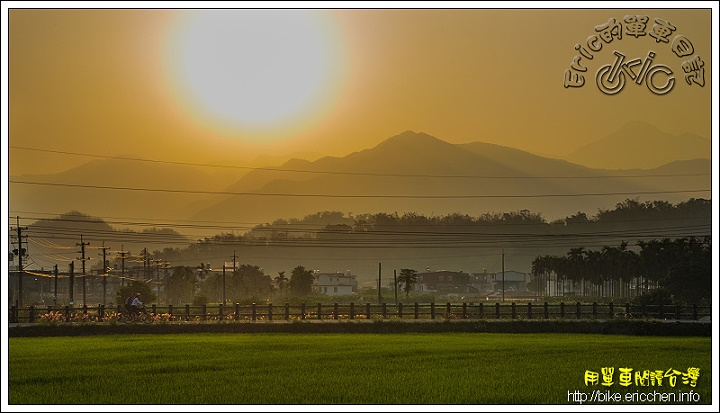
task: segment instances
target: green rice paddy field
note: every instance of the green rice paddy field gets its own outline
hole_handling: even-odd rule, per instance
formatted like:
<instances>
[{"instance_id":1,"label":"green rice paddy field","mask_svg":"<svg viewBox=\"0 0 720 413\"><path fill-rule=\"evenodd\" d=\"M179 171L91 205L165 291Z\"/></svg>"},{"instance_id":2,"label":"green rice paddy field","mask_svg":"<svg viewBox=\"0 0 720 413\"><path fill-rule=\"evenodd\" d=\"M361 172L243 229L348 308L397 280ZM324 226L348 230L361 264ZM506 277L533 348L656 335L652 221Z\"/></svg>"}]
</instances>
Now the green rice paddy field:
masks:
<instances>
[{"instance_id":1,"label":"green rice paddy field","mask_svg":"<svg viewBox=\"0 0 720 413\"><path fill-rule=\"evenodd\" d=\"M683 404L711 404L711 337L659 337L573 334L484 334L480 333L406 334L204 334L125 335L25 338L9 338L9 404L59 405L144 404L317 404L571 404L581 401L580 391L590 397L617 393L624 399L635 394L637 404L649 404L647 395L653 393L656 404L672 404L670 400L661 400L657 393L674 394L676 404L684 396ZM634 372L667 372L660 384L636 382ZM621 385L620 368L632 368L630 386ZM695 387L683 382L683 375L693 371L699 369ZM603 386L603 367L613 367L612 385ZM586 371L599 373L598 384L586 384Z\"/></svg>"}]
</instances>

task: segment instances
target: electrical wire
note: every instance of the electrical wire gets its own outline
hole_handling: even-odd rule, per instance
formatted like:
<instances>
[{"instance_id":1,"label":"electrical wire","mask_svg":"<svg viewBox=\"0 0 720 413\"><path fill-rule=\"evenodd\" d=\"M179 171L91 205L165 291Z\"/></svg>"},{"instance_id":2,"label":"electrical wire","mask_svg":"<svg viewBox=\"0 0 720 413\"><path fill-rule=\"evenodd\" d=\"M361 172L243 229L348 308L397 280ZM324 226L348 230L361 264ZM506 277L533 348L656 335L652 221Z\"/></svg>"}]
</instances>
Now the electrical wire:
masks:
<instances>
[{"instance_id":1,"label":"electrical wire","mask_svg":"<svg viewBox=\"0 0 720 413\"><path fill-rule=\"evenodd\" d=\"M157 193L197 194L212 195L257 196L280 197L340 198L398 199L484 199L507 198L542 198L567 197L615 196L652 195L711 192L711 189L677 190L673 191L669 190L626 192L575 193L561 194L522 194L500 195L405 195L353 194L317 194L253 192L216 191L196 190L181 190L150 188L126 187L103 185L93 185L47 182L38 182L14 180L9 180L9 184L15 184L78 188Z\"/></svg>"},{"instance_id":2,"label":"electrical wire","mask_svg":"<svg viewBox=\"0 0 720 413\"><path fill-rule=\"evenodd\" d=\"M399 177L422 178L502 179L585 179L608 178L660 178L690 176L707 176L711 173L660 174L634 174L571 176L562 175L554 176L525 175L519 176L485 175L454 175L420 174L383 173L361 172L350 172L294 169L267 167L252 167L246 166L183 162L122 156L111 156L35 148L19 146L9 146L10 149L33 151L66 155L89 157L103 159L120 160L164 164L203 167L253 170L331 175L355 176Z\"/></svg>"}]
</instances>

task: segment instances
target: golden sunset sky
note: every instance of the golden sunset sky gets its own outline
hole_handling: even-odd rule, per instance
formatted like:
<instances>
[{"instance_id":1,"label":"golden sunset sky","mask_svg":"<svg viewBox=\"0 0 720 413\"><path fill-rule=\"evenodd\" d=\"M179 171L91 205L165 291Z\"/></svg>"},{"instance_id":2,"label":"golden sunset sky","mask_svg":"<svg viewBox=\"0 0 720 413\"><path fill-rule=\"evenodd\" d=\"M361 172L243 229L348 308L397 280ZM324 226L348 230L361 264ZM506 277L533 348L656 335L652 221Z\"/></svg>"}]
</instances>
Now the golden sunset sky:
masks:
<instances>
[{"instance_id":1,"label":"golden sunset sky","mask_svg":"<svg viewBox=\"0 0 720 413\"><path fill-rule=\"evenodd\" d=\"M561 157L616 130L631 120L645 121L672 135L687 132L712 138L712 16L709 3L692 3L700 9L345 9L317 10L33 9L31 4L19 3L7 10L8 123L6 144L10 175L58 172L94 159L60 152L106 156L132 155L151 159L192 163L249 164L258 156L307 152L339 156L371 147L406 130L424 132L451 143L479 141L508 146L552 157ZM654 82L661 86L674 76L675 83L669 94L655 95L645 86L628 81L621 93L611 96L601 93L595 81L595 72L614 61L614 51L621 51L629 60L655 54L651 64L668 66L673 75L657 74ZM581 88L564 87L564 74L579 53L574 46L583 43L612 18L621 23L626 15L645 15L650 18L641 37L623 33L593 53L593 60L583 59L585 83ZM704 63L704 86L685 82L682 63L697 54ZM649 36L658 18L675 26L666 43ZM692 43L694 54L678 58L670 44L680 34Z\"/></svg>"}]
</instances>

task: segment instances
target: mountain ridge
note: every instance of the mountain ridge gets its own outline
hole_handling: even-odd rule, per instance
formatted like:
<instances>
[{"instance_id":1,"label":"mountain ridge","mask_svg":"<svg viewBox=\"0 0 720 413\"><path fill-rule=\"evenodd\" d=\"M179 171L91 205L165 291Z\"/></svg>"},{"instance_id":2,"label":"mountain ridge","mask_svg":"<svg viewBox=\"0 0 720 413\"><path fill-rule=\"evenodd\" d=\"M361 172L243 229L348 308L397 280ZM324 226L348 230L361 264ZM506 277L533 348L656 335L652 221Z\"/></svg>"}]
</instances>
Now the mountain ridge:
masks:
<instances>
[{"instance_id":1,"label":"mountain ridge","mask_svg":"<svg viewBox=\"0 0 720 413\"><path fill-rule=\"evenodd\" d=\"M124 188L154 188L175 190L179 193L148 192L129 190L10 185L11 211L37 211L37 205L51 204L55 214L77 209L94 216L114 216L135 219L157 217L169 220L190 220L258 223L299 216L330 209L363 213L394 211L425 213L481 213L525 209L537 211L551 218L582 210L590 212L599 208L607 208L635 193L669 191L678 193L667 195L673 203L697 195L677 192L708 188L709 177L681 176L670 179L653 179L642 176L657 174L679 174L685 169L704 174L709 170L709 159L674 160L661 168L616 170L590 168L562 159L544 157L514 148L481 142L452 144L425 133L408 130L393 136L372 147L340 157L326 156L313 161L293 158L278 167L238 170L235 180L219 181L198 166L112 159L96 160L59 174L13 177L14 180L31 180ZM633 175L637 177L610 177L606 175ZM617 193L612 197L598 194Z\"/></svg>"},{"instance_id":2,"label":"mountain ridge","mask_svg":"<svg viewBox=\"0 0 720 413\"><path fill-rule=\"evenodd\" d=\"M610 175L607 170L594 169L559 159L546 158L523 151L486 143L451 144L424 133L406 131L388 139L373 147L341 157L327 157L303 164L303 172L279 171L251 171L232 187L239 191L253 194L231 196L195 215L192 219L205 219L210 216L229 216L233 210L246 216L245 211L263 211L247 219L261 221L281 218L296 217L326 209L359 212L399 211L423 213L440 213L529 209L556 216L566 212L612 206L634 193L678 191L689 188L702 189L698 184L688 185L694 177L683 177L666 182L642 182L647 172L631 178L622 177L630 172L619 171ZM614 194L615 198L602 203L595 202L604 193ZM261 193L274 195L273 201L261 201ZM562 199L562 208L558 207L558 199ZM288 169L285 164L277 169ZM584 198L575 194L587 194Z\"/></svg>"},{"instance_id":3,"label":"mountain ridge","mask_svg":"<svg viewBox=\"0 0 720 413\"><path fill-rule=\"evenodd\" d=\"M662 131L654 126L642 121L632 121L597 141L585 145L572 152L563 158L571 162L594 168L611 169L652 169L677 160L686 160L700 158L709 158L711 151L711 140L688 132L684 132L678 136ZM644 157L637 157L639 153L643 153Z\"/></svg>"}]
</instances>

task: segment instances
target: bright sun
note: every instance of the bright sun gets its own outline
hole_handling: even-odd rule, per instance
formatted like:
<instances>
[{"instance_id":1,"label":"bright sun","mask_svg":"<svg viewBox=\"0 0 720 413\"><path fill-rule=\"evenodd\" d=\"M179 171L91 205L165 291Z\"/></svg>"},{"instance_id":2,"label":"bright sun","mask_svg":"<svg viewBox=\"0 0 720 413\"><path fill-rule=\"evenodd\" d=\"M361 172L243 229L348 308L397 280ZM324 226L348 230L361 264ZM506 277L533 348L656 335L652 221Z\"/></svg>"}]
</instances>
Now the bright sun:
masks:
<instances>
[{"instance_id":1,"label":"bright sun","mask_svg":"<svg viewBox=\"0 0 720 413\"><path fill-rule=\"evenodd\" d=\"M333 33L328 17L317 12L300 10L235 10L194 11L181 20L170 46L169 63L174 86L194 115L223 125L247 130L264 131L280 129L308 121L326 108L338 87L342 65L337 46L337 34Z\"/></svg>"}]
</instances>

